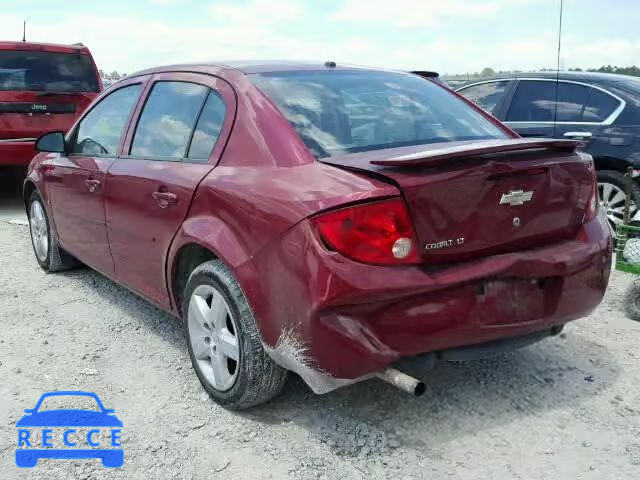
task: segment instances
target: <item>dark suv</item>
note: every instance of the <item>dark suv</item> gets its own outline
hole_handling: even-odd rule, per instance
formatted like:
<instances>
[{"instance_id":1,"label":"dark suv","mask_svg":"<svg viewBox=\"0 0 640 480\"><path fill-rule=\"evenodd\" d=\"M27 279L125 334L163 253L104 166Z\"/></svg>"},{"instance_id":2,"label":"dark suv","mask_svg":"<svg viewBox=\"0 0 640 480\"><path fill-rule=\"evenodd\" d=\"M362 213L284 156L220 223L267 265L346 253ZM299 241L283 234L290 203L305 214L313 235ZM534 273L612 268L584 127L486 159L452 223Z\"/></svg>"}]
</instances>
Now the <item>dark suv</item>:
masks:
<instances>
[{"instance_id":1,"label":"dark suv","mask_svg":"<svg viewBox=\"0 0 640 480\"><path fill-rule=\"evenodd\" d=\"M0 167L12 165L26 167L35 155L34 145L36 138L47 132L68 130L85 108L98 94L102 88L97 68L88 49L81 44L71 45L63 45L23 42L0 42Z\"/></svg>"},{"instance_id":2,"label":"dark suv","mask_svg":"<svg viewBox=\"0 0 640 480\"><path fill-rule=\"evenodd\" d=\"M634 168L636 175L640 175L640 79L621 75L581 72L541 73L527 73L484 80L462 86L457 91L504 122L524 137L549 137L579 139L588 142L585 150L593 156L597 170L601 205L606 211L610 222L615 225L622 221L625 179L623 175L629 165ZM640 190L636 186L634 194L635 205L640 204ZM637 208L632 214L637 221Z\"/></svg>"}]
</instances>

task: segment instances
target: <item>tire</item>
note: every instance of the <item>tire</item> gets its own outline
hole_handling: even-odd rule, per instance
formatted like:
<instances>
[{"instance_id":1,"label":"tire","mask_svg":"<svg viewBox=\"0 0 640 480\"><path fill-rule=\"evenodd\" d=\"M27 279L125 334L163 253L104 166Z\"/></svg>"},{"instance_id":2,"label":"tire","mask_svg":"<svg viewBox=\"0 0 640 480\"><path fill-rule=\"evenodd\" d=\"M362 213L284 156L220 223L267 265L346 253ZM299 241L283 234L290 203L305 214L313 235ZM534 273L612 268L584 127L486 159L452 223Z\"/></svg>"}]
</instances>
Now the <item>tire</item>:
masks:
<instances>
[{"instance_id":1,"label":"tire","mask_svg":"<svg viewBox=\"0 0 640 480\"><path fill-rule=\"evenodd\" d=\"M640 281L635 280L628 289L625 295L624 303L625 311L628 317L633 320L640 321Z\"/></svg>"},{"instance_id":2,"label":"tire","mask_svg":"<svg viewBox=\"0 0 640 480\"><path fill-rule=\"evenodd\" d=\"M39 193L35 190L31 196L29 202L29 207L27 211L29 222L30 233L35 256L41 268L47 272L51 273L66 270L78 266L79 262L60 247L50 227L50 223L44 203Z\"/></svg>"},{"instance_id":3,"label":"tire","mask_svg":"<svg viewBox=\"0 0 640 480\"><path fill-rule=\"evenodd\" d=\"M273 361L264 351L255 318L239 285L227 267L219 259L202 263L191 273L182 298L182 314L184 330L193 367L202 385L214 401L228 409L241 410L267 402L281 392L285 384L288 372Z\"/></svg>"},{"instance_id":4,"label":"tire","mask_svg":"<svg viewBox=\"0 0 640 480\"><path fill-rule=\"evenodd\" d=\"M597 171L598 183L598 190L600 205L601 208L605 209L609 223L615 233L615 229L618 224L622 223L624 207L624 199L619 200L618 191L624 195L626 191L626 176L621 172L610 170ZM632 197L633 204L630 217L632 220L637 210L637 205L640 205L640 188L634 180L633 184Z\"/></svg>"}]
</instances>

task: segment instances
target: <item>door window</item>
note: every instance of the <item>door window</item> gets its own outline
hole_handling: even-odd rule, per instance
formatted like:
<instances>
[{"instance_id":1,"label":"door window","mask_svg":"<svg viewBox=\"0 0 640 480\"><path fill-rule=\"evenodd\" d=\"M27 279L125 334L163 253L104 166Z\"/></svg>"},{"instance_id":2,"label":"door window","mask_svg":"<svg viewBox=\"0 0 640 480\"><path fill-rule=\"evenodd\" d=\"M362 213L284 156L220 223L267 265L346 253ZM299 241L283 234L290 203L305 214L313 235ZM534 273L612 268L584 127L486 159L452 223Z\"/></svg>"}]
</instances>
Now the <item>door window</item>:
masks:
<instances>
[{"instance_id":1,"label":"door window","mask_svg":"<svg viewBox=\"0 0 640 480\"><path fill-rule=\"evenodd\" d=\"M209 158L221 131L224 122L225 114L225 104L221 97L216 93L212 91L209 94L197 123L189 149L188 158L191 159L201 160L206 163Z\"/></svg>"},{"instance_id":2,"label":"door window","mask_svg":"<svg viewBox=\"0 0 640 480\"><path fill-rule=\"evenodd\" d=\"M145 105L139 120L133 140L130 152L131 156L173 159L179 160L185 157L188 145L197 119L209 90L206 86L184 82L162 81L154 85Z\"/></svg>"},{"instance_id":3,"label":"door window","mask_svg":"<svg viewBox=\"0 0 640 480\"><path fill-rule=\"evenodd\" d=\"M524 80L519 83L506 117L506 121L531 122L580 122L583 107L588 98L590 87L565 82L545 81L530 81Z\"/></svg>"},{"instance_id":4,"label":"door window","mask_svg":"<svg viewBox=\"0 0 640 480\"><path fill-rule=\"evenodd\" d=\"M591 88L583 85L560 82L558 89L558 100L556 116L556 122L580 122L584 105L588 98ZM550 84L555 82L546 82Z\"/></svg>"},{"instance_id":5,"label":"door window","mask_svg":"<svg viewBox=\"0 0 640 480\"><path fill-rule=\"evenodd\" d=\"M502 102L506 92L508 84L508 81L498 81L474 85L461 90L458 92L488 112L493 114L498 105Z\"/></svg>"},{"instance_id":6,"label":"door window","mask_svg":"<svg viewBox=\"0 0 640 480\"><path fill-rule=\"evenodd\" d=\"M141 90L141 84L134 84L117 90L103 98L81 121L78 127L76 137L71 149L74 154L97 156L115 156L117 151L124 128L128 118L135 105Z\"/></svg>"},{"instance_id":7,"label":"door window","mask_svg":"<svg viewBox=\"0 0 640 480\"><path fill-rule=\"evenodd\" d=\"M604 122L616 109L621 104L618 100L610 95L595 88L593 88L584 109L582 117L582 122Z\"/></svg>"}]
</instances>

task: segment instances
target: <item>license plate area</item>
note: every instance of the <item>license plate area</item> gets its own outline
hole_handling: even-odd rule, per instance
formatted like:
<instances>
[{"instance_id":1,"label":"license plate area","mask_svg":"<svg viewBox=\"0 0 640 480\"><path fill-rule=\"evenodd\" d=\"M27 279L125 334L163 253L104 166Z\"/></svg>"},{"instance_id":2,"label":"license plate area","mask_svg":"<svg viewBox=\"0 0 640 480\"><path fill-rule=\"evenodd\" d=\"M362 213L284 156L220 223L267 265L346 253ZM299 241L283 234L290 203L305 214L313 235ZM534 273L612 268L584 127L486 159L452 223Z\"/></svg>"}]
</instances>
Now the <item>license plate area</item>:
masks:
<instances>
[{"instance_id":1,"label":"license plate area","mask_svg":"<svg viewBox=\"0 0 640 480\"><path fill-rule=\"evenodd\" d=\"M477 312L480 324L484 326L491 326L516 324L534 321L544 318L549 314L551 304L554 300L553 289L557 282L552 279L502 279L483 282L479 287L477 306Z\"/></svg>"}]
</instances>

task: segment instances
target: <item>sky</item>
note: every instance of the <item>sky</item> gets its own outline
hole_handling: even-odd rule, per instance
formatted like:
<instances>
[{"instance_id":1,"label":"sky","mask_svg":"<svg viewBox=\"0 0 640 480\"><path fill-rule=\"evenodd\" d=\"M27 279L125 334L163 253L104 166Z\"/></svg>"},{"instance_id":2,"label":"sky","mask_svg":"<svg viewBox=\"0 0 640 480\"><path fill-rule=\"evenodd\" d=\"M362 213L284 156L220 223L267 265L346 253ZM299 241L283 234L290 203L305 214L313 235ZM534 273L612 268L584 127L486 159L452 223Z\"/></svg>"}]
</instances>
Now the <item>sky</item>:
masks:
<instances>
[{"instance_id":1,"label":"sky","mask_svg":"<svg viewBox=\"0 0 640 480\"><path fill-rule=\"evenodd\" d=\"M90 48L99 67L109 72L116 70L127 73L150 66L183 62L237 59L273 59L328 60L389 68L434 70L447 74L474 72L489 67L499 70L554 68L556 64L559 0L198 0L69 0L54 2L47 0L0 0L0 40L22 39L22 20L27 19L27 40L62 43L82 42ZM640 0L565 0L562 43L561 67L597 67L608 64L629 66L640 63L640 37L637 33L637 23L640 16Z\"/></svg>"}]
</instances>

